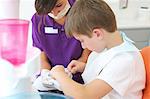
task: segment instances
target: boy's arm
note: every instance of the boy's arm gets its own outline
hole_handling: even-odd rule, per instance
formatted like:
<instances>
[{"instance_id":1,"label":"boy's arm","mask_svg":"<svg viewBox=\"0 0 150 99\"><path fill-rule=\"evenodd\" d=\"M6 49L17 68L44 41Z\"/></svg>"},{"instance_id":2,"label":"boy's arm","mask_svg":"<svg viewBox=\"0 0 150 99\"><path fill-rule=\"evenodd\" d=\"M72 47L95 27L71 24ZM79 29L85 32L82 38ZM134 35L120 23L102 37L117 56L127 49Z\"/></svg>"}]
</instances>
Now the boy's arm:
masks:
<instances>
[{"instance_id":1,"label":"boy's arm","mask_svg":"<svg viewBox=\"0 0 150 99\"><path fill-rule=\"evenodd\" d=\"M112 87L102 80L99 80L97 79L93 81L88 84L84 85L78 83L69 78L67 74L64 71L64 67L62 66L58 66L54 67L51 71L52 76L60 83L61 88L66 95L71 96L76 99L99 99L106 95L108 93L112 90Z\"/></svg>"}]
</instances>

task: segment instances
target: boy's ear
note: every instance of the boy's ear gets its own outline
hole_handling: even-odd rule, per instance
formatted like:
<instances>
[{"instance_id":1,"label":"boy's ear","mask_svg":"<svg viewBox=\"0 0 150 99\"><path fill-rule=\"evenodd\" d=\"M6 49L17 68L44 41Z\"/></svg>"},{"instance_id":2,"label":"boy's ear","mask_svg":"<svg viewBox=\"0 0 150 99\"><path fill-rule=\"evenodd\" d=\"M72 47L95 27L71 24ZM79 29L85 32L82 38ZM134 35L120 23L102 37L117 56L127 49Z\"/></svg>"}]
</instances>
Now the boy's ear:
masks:
<instances>
[{"instance_id":1,"label":"boy's ear","mask_svg":"<svg viewBox=\"0 0 150 99\"><path fill-rule=\"evenodd\" d=\"M92 32L93 36L95 36L102 39L104 35L104 34L102 30L97 28L98 29L93 29L93 34Z\"/></svg>"}]
</instances>

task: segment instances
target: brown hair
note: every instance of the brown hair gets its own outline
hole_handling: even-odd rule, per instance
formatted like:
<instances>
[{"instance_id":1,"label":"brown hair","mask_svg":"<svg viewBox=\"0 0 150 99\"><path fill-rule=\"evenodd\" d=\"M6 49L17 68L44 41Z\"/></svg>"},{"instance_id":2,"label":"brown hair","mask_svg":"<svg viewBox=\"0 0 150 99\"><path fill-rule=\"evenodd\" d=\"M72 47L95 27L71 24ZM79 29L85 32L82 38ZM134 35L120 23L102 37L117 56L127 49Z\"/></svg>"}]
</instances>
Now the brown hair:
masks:
<instances>
[{"instance_id":1,"label":"brown hair","mask_svg":"<svg viewBox=\"0 0 150 99\"><path fill-rule=\"evenodd\" d=\"M43 22L45 26L46 24L46 19L45 21L46 17L45 15L46 15L52 11L52 10L55 6L58 0L35 0L35 8L37 13L36 14L40 15L40 20L38 24L38 32L41 33L41 29L40 31L42 22Z\"/></svg>"},{"instance_id":2,"label":"brown hair","mask_svg":"<svg viewBox=\"0 0 150 99\"><path fill-rule=\"evenodd\" d=\"M44 15L42 14L47 14L51 12L51 11L55 6L58 0L35 0L35 8L36 10L39 15L41 14Z\"/></svg>"},{"instance_id":3,"label":"brown hair","mask_svg":"<svg viewBox=\"0 0 150 99\"><path fill-rule=\"evenodd\" d=\"M113 12L109 6L102 0L78 0L73 6L70 11L67 17L65 25L65 30L67 34L67 35L72 36L72 34L76 33L79 34L87 35L87 36L91 37L91 33L94 28L102 28L109 32L113 32L117 29L115 16Z\"/></svg>"}]
</instances>

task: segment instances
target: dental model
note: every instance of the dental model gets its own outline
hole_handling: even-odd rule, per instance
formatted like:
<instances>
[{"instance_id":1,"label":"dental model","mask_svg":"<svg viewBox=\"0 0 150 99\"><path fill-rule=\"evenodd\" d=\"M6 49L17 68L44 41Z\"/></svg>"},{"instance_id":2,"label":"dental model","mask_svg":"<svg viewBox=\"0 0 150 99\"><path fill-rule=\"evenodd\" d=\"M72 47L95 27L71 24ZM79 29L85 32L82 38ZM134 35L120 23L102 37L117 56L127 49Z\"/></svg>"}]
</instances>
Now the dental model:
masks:
<instances>
[{"instance_id":1,"label":"dental model","mask_svg":"<svg viewBox=\"0 0 150 99\"><path fill-rule=\"evenodd\" d=\"M38 90L43 91L56 90L60 90L61 92L61 88L60 85L56 80L52 78L50 72L49 73L47 78L43 80L42 77L43 76L39 76L33 84L33 87ZM71 72L68 71L66 67L65 71L68 75L71 79L72 77L72 76Z\"/></svg>"}]
</instances>

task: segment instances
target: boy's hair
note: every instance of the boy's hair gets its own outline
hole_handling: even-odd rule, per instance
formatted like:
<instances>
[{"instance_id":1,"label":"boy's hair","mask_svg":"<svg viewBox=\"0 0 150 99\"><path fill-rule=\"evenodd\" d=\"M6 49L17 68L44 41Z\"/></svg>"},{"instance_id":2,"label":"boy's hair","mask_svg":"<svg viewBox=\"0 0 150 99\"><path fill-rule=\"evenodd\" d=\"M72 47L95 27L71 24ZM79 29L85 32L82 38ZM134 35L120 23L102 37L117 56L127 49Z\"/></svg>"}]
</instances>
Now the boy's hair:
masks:
<instances>
[{"instance_id":1,"label":"boy's hair","mask_svg":"<svg viewBox=\"0 0 150 99\"><path fill-rule=\"evenodd\" d=\"M58 0L35 0L35 8L38 14L41 15L50 13L52 9L53 9L56 4Z\"/></svg>"},{"instance_id":2,"label":"boy's hair","mask_svg":"<svg viewBox=\"0 0 150 99\"><path fill-rule=\"evenodd\" d=\"M102 28L109 32L113 32L117 29L115 16L113 12L109 6L102 0L78 0L73 6L70 11L68 15L67 16L66 22L65 24L65 28L67 35L71 36L75 33L89 36L90 38L91 36L92 30L96 28Z\"/></svg>"}]
</instances>

